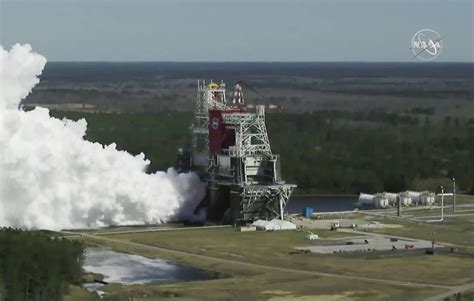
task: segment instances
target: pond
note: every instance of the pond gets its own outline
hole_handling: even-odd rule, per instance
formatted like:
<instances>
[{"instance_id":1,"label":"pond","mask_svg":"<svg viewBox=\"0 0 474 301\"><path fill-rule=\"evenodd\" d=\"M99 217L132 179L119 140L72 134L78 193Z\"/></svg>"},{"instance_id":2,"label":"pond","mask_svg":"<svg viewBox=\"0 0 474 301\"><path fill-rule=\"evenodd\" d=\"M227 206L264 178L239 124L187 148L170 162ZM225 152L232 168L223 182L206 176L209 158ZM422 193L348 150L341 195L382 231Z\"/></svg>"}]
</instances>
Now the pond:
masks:
<instances>
[{"instance_id":1,"label":"pond","mask_svg":"<svg viewBox=\"0 0 474 301\"><path fill-rule=\"evenodd\" d=\"M300 215L305 207L309 207L313 208L315 212L347 211L353 210L355 207L355 203L359 196L346 195L348 196L320 196L316 195L314 196L308 195L310 196L292 196L285 209L286 212L292 214L299 213Z\"/></svg>"},{"instance_id":2,"label":"pond","mask_svg":"<svg viewBox=\"0 0 474 301\"><path fill-rule=\"evenodd\" d=\"M212 279L225 278L223 274L203 270L160 259L153 259L141 256L116 252L112 250L100 248L86 248L85 257L83 268L87 272L105 275L103 281L107 283L134 284L145 284L184 281L208 280ZM102 284L95 283L85 285L85 287L91 290L97 290Z\"/></svg>"}]
</instances>

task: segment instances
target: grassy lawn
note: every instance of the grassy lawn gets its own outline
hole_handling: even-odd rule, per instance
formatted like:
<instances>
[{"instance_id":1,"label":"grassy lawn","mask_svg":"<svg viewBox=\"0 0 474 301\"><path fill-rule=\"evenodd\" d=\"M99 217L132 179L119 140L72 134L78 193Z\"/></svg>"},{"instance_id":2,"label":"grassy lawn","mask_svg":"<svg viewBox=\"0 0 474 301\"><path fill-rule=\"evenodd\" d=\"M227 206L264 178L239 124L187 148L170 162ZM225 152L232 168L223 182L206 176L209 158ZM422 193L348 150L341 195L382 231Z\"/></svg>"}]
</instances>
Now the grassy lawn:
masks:
<instances>
[{"instance_id":1,"label":"grassy lawn","mask_svg":"<svg viewBox=\"0 0 474 301\"><path fill-rule=\"evenodd\" d=\"M423 255L423 250L401 253L350 254L338 255L306 254L290 254L295 246L304 246L313 243L305 239L307 232L303 231L253 232L240 232L232 228L199 229L106 235L104 237L116 240L130 241L152 246L157 246L241 262L246 262L304 270L386 279L447 285L458 285L474 281L474 257L452 254ZM112 248L118 251L166 259L201 268L229 274L230 278L206 281L188 282L153 285L108 285L103 289L111 294L106 300L127 301L132 299L136 301L165 300L268 300L274 301L295 300L419 300L442 293L443 289L401 287L363 281L321 276L313 276L264 270L256 267L238 265L231 262L217 262L210 259L192 257L135 245L126 245L119 242L98 240L86 238L88 242ZM374 218L382 223L403 224L404 228L397 228L372 230L382 233L436 240L467 246L474 246L473 235L473 217L467 216L448 220L442 224L419 224ZM348 236L348 233L317 229L313 231L323 238ZM462 300L468 300L474 292L465 292ZM95 300L75 298L65 300Z\"/></svg>"},{"instance_id":2,"label":"grassy lawn","mask_svg":"<svg viewBox=\"0 0 474 301\"><path fill-rule=\"evenodd\" d=\"M421 289L375 284L357 281L350 281L328 277L312 277L288 274L276 273L245 277L236 277L227 279L196 282L189 282L159 285L133 286L110 285L103 289L110 293L112 298L122 297L113 300L129 300L132 296L134 301L163 300L294 300L398 300L420 300L426 297L443 292L439 289Z\"/></svg>"},{"instance_id":3,"label":"grassy lawn","mask_svg":"<svg viewBox=\"0 0 474 301\"><path fill-rule=\"evenodd\" d=\"M470 301L474 300L474 290L469 290L462 293L459 293L447 298L443 299L443 301Z\"/></svg>"},{"instance_id":4,"label":"grassy lawn","mask_svg":"<svg viewBox=\"0 0 474 301\"><path fill-rule=\"evenodd\" d=\"M456 194L456 204L474 204L474 195L468 195L460 194ZM451 203L452 202L452 198L450 198L447 200Z\"/></svg>"},{"instance_id":5,"label":"grassy lawn","mask_svg":"<svg viewBox=\"0 0 474 301\"><path fill-rule=\"evenodd\" d=\"M462 247L474 248L474 215L471 216L465 216L453 218L446 218L444 222L440 223L415 223L411 222L389 221L393 223L401 224L405 227L392 229L380 229L374 230L374 232L398 235L429 240L434 240L438 242L442 242Z\"/></svg>"},{"instance_id":6,"label":"grassy lawn","mask_svg":"<svg viewBox=\"0 0 474 301\"><path fill-rule=\"evenodd\" d=\"M63 301L98 301L99 299L96 295L89 292L88 291L77 286L70 285L69 287L69 291L67 295L65 295Z\"/></svg>"},{"instance_id":7,"label":"grassy lawn","mask_svg":"<svg viewBox=\"0 0 474 301\"><path fill-rule=\"evenodd\" d=\"M305 233L296 231L268 232L252 232L242 233L230 228L218 229L188 230L179 231L110 235L109 238L131 241L154 246L158 246L232 260L312 271L325 272L347 275L354 275L388 279L449 285L460 284L472 281L474 277L474 259L455 255L443 255L429 256L423 255L423 250L413 251L411 256L361 255L349 255L297 254L291 255L294 246L300 246L311 245L310 241L304 240ZM231 263L221 263L217 264L186 256L172 255L168 253L159 254L149 250L145 252L139 248L115 243L106 243L120 251L143 254L150 256L159 256L187 263L195 266L227 272L242 272L247 273L248 269L242 269ZM324 237L324 232L317 232ZM327 231L329 235L333 232Z\"/></svg>"},{"instance_id":8,"label":"grassy lawn","mask_svg":"<svg viewBox=\"0 0 474 301\"><path fill-rule=\"evenodd\" d=\"M436 208L432 208L420 209L416 210L412 209L408 209L402 210L402 215L407 216L419 217L428 216L433 217L430 219L436 219L440 218L441 214L441 208ZM458 210L454 213L459 216L455 217L457 218L462 218L464 217L469 218L469 216L474 217L474 208L473 208L468 211L466 210L468 209L456 209ZM444 208L444 216L449 219L454 217L452 217L448 215L453 215L453 211L451 206L446 208ZM463 213L458 211L463 210ZM391 215L396 215L396 213L395 213Z\"/></svg>"}]
</instances>

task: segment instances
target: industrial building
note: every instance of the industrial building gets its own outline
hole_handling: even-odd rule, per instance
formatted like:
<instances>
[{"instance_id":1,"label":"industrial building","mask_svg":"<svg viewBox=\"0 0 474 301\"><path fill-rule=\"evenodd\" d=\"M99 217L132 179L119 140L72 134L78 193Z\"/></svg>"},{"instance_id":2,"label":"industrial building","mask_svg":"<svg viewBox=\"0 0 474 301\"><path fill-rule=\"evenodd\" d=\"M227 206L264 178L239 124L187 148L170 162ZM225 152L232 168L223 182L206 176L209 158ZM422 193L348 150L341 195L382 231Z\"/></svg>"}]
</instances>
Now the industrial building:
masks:
<instances>
[{"instance_id":1,"label":"industrial building","mask_svg":"<svg viewBox=\"0 0 474 301\"><path fill-rule=\"evenodd\" d=\"M296 185L285 183L281 177L280 156L272 152L265 122L265 105L250 106L245 103L242 85L236 82L230 101L227 100L225 83L199 81L194 117L194 121L191 127L191 139L189 148L179 150L178 157L178 167L184 171L190 170L198 172L203 180L208 183L206 197L195 210L207 210L207 217L210 221L234 224L239 224L259 219L270 220L276 218L284 219L284 209Z\"/></svg>"}]
</instances>

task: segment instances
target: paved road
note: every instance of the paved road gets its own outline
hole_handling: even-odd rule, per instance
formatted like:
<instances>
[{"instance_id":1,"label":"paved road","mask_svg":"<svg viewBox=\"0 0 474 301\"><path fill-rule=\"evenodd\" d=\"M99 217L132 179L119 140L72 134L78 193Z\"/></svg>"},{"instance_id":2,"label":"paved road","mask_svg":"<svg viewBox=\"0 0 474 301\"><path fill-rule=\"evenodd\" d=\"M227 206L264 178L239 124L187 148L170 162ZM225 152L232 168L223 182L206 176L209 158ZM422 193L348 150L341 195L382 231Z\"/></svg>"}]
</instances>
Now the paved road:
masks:
<instances>
[{"instance_id":1,"label":"paved road","mask_svg":"<svg viewBox=\"0 0 474 301\"><path fill-rule=\"evenodd\" d=\"M87 231L89 232L71 231L65 230L57 232L59 233L63 233L62 237L67 238L72 238L80 236L84 236L86 234L94 236L105 235L128 234L142 233L151 232L174 231L187 230L209 229L216 228L227 228L232 227L229 225L212 225L208 226L200 226L184 227L180 226L174 227L154 227L152 226L144 228L138 228L126 230L114 230L100 231L100 228L97 232ZM64 233L69 233L65 236Z\"/></svg>"},{"instance_id":2,"label":"paved road","mask_svg":"<svg viewBox=\"0 0 474 301\"><path fill-rule=\"evenodd\" d=\"M411 238L397 235L381 233L371 232L365 232L361 230L349 229L339 229L338 232L353 233L362 234L366 236L369 236L388 239L391 238L399 239L399 240L416 242L429 243L429 247L431 247L431 242L432 241L415 238ZM436 244L435 247L442 247L444 246L440 244Z\"/></svg>"},{"instance_id":3,"label":"paved road","mask_svg":"<svg viewBox=\"0 0 474 301\"><path fill-rule=\"evenodd\" d=\"M401 250L405 249L407 244L412 246L415 249L426 249L432 247L432 242L428 240L409 238L395 235L391 235L368 232L363 232L358 230L348 229L341 229L338 231L353 234L363 234L363 236L355 236L347 238L334 238L333 240L340 242L335 244L313 245L298 247L294 248L298 250L309 250L314 253L331 254L335 252L350 252L374 250L381 251L390 251L394 246L397 250ZM436 243L435 247L442 247L444 246ZM349 240L352 244L346 244ZM397 239L392 242L391 238Z\"/></svg>"},{"instance_id":4,"label":"paved road","mask_svg":"<svg viewBox=\"0 0 474 301\"><path fill-rule=\"evenodd\" d=\"M463 292L470 289L474 289L474 283L470 283L460 286L458 286L454 287L448 291L441 294L424 299L424 301L440 301L447 297L450 297L458 293Z\"/></svg>"},{"instance_id":5,"label":"paved road","mask_svg":"<svg viewBox=\"0 0 474 301\"><path fill-rule=\"evenodd\" d=\"M90 233L88 234L99 235L123 234L130 234L148 232L170 231L191 230L207 229L218 228L228 228L232 226L228 225L214 225L212 226L203 226L197 227L199 226L185 227L159 227L144 229L138 229L111 231L106 231Z\"/></svg>"}]
</instances>

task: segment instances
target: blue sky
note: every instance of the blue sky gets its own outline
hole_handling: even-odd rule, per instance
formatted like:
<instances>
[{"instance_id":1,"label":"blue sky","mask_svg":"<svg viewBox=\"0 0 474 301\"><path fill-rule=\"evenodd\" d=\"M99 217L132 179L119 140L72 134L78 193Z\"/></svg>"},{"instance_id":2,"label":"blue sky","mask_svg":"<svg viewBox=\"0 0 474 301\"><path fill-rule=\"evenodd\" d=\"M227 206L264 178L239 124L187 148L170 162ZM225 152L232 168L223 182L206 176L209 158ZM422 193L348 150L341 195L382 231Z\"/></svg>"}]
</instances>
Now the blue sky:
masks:
<instances>
[{"instance_id":1,"label":"blue sky","mask_svg":"<svg viewBox=\"0 0 474 301\"><path fill-rule=\"evenodd\" d=\"M432 28L444 36L444 48L437 61L473 61L474 40L473 35L473 0L416 1L391 0L333 0L323 1L257 0L253 1L205 0L135 0L97 1L85 0L0 0L1 21L0 26L0 42L6 49L16 42L32 44L34 50L43 54L51 61L322 61L414 61L409 48L413 33L424 28Z\"/></svg>"}]
</instances>

